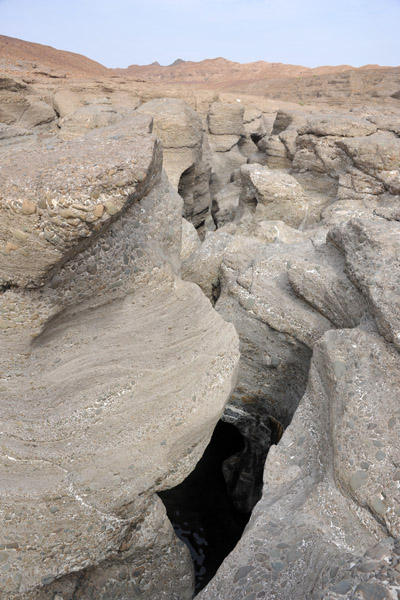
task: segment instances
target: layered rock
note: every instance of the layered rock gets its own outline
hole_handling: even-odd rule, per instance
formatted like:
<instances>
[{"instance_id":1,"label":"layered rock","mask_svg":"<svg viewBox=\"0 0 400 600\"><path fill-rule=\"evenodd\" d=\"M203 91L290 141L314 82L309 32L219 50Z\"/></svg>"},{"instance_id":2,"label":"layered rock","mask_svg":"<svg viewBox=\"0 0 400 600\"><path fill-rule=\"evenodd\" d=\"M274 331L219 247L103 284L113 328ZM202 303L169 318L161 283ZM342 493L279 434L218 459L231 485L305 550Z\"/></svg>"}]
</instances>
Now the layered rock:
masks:
<instances>
[{"instance_id":1,"label":"layered rock","mask_svg":"<svg viewBox=\"0 0 400 600\"><path fill-rule=\"evenodd\" d=\"M271 136L264 136L257 145L267 156L267 164L274 168L292 168L292 173L315 198L316 203L314 221L322 218L328 225L345 220L345 216L349 217L356 212L369 214L379 206L389 204L391 195L399 195L399 141L395 124L396 118L380 117L373 111L367 111L366 115L360 116L350 113L327 113L322 115L308 114L304 111L300 112L281 111L277 116ZM335 205L322 210L336 199Z\"/></svg>"},{"instance_id":2,"label":"layered rock","mask_svg":"<svg viewBox=\"0 0 400 600\"><path fill-rule=\"evenodd\" d=\"M2 216L1 371L2 503L0 545L2 597L12 600L132 598L132 594L147 598L162 597L180 599L193 597L192 571L188 551L176 538L156 492L176 485L191 471L202 454L234 383L238 354L236 334L211 307L199 288L176 277L180 267L182 201L161 170L162 153L158 139L149 133L150 120L142 115L129 124L97 130L66 143L41 144L31 152L4 154Z\"/></svg>"},{"instance_id":3,"label":"layered rock","mask_svg":"<svg viewBox=\"0 0 400 600\"><path fill-rule=\"evenodd\" d=\"M389 598L398 588L398 576L394 568L398 562L399 545L386 535L398 536L398 491L395 484L396 474L392 461L399 451L393 440L396 388L398 384L398 354L374 334L360 331L327 332L315 347L307 390L290 425L279 444L270 451L264 473L264 494L254 511L244 536L238 546L223 564L218 575L198 598L255 597L320 598ZM388 530L384 525L385 516L391 523ZM380 449L390 446L390 456Z\"/></svg>"},{"instance_id":4,"label":"layered rock","mask_svg":"<svg viewBox=\"0 0 400 600\"><path fill-rule=\"evenodd\" d=\"M237 384L222 418L236 425L245 437L245 450L225 461L224 472L230 494L238 509L247 512L258 502L241 541L199 597L206 599L273 597L301 598L390 598L399 589L398 579L400 498L397 487L399 447L397 441L398 417L396 403L399 367L397 317L400 307L396 290L399 262L397 206L395 134L377 133L369 121L349 117L335 123L333 118L323 116L299 127L292 156L311 154L300 174L294 161L292 175L256 165L241 166L240 201L233 223L223 223L190 258L190 270L184 273L215 300L218 312L236 327L240 340L241 359ZM311 194L297 183L313 186L320 176L336 180L357 168L357 177L371 178L381 188L377 197L351 198L345 206L335 188L324 184ZM291 205L283 211L282 199L286 177L311 209L336 200L324 214L320 228L312 219L307 232L288 227ZM282 215L257 213L258 205L275 200ZM261 466L269 450L263 478ZM268 220L281 216L286 222Z\"/></svg>"},{"instance_id":5,"label":"layered rock","mask_svg":"<svg viewBox=\"0 0 400 600\"><path fill-rule=\"evenodd\" d=\"M240 142L244 139L245 133L243 120L244 114L244 108L239 104L231 104L220 102L215 102L210 105L209 112L207 117L208 131L208 137L213 158L212 183L211 188L213 196L228 183L232 172L247 162L247 158L240 152Z\"/></svg>"},{"instance_id":6,"label":"layered rock","mask_svg":"<svg viewBox=\"0 0 400 600\"><path fill-rule=\"evenodd\" d=\"M184 207L183 216L192 222L195 226L199 226L204 220L211 204L209 185L211 169L209 150L207 140L203 133L203 128L201 119L184 101L170 98L152 100L140 106L138 112L152 115L154 124L154 131L161 139L164 150L164 167L173 186L178 190L184 201Z\"/></svg>"},{"instance_id":7,"label":"layered rock","mask_svg":"<svg viewBox=\"0 0 400 600\"><path fill-rule=\"evenodd\" d=\"M400 496L397 392L399 385L399 128L394 111L293 108L278 111L271 131L269 119L276 106L260 111L266 101L207 92L164 89L169 98L159 99L160 89L116 81L40 86L4 77L0 82L1 213L0 225L1 455L0 596L11 600L186 599L193 595L193 580L188 551L175 536L156 493L182 481L200 458L220 415L244 435L244 449L224 461L223 472L232 501L241 512L254 511L244 536L200 597L209 600L273 598L394 598L398 592Z\"/></svg>"}]
</instances>

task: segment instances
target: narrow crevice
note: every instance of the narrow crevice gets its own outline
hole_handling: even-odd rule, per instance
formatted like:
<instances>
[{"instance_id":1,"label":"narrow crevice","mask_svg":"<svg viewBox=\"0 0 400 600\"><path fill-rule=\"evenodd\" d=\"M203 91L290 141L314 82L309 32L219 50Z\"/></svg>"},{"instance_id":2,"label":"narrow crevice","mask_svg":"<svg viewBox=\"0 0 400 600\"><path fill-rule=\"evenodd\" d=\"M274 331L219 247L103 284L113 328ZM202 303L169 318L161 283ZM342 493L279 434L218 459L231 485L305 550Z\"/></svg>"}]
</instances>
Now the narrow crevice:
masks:
<instances>
[{"instance_id":1,"label":"narrow crevice","mask_svg":"<svg viewBox=\"0 0 400 600\"><path fill-rule=\"evenodd\" d=\"M280 422L268 415L262 418L248 415L247 419L237 423L238 430L240 430L244 440L244 449L226 459L223 464L223 471L229 495L236 509L243 513L250 513L262 495L264 466L270 447L279 442L284 430Z\"/></svg>"},{"instance_id":2,"label":"narrow crevice","mask_svg":"<svg viewBox=\"0 0 400 600\"><path fill-rule=\"evenodd\" d=\"M170 520L178 537L188 546L193 560L195 575L195 592L198 593L213 577L223 560L233 549L239 540L250 517L250 512L239 512L231 499L224 476L223 465L226 460L244 451L247 445L243 437L235 426L221 421L217 425L211 440L196 468L181 484L172 489L160 492L159 495L165 506Z\"/></svg>"},{"instance_id":3,"label":"narrow crevice","mask_svg":"<svg viewBox=\"0 0 400 600\"><path fill-rule=\"evenodd\" d=\"M281 424L271 417L264 424L259 421L240 428L221 420L217 425L211 440L196 468L182 483L174 488L159 493L177 535L189 548L193 562L195 574L195 592L198 593L213 577L223 560L233 549L239 540L250 517L252 509L261 497L262 492L264 464L270 447L279 441L283 431Z\"/></svg>"}]
</instances>

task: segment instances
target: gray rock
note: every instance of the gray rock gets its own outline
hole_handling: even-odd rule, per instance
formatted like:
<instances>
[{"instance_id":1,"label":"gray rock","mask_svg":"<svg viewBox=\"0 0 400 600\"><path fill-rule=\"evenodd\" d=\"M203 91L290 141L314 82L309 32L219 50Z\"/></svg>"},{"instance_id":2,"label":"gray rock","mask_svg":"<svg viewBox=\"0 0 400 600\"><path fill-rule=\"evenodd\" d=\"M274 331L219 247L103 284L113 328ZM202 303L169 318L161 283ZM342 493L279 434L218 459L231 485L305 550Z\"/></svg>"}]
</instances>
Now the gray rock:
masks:
<instances>
[{"instance_id":1,"label":"gray rock","mask_svg":"<svg viewBox=\"0 0 400 600\"><path fill-rule=\"evenodd\" d=\"M213 200L212 209L212 213L217 226L219 228L234 220L239 203L239 199L241 188L240 181L236 181L229 184L217 193Z\"/></svg>"},{"instance_id":2,"label":"gray rock","mask_svg":"<svg viewBox=\"0 0 400 600\"><path fill-rule=\"evenodd\" d=\"M379 330L386 338L400 348L400 297L398 293L398 287L400 283L400 263L399 224L395 221L389 221L379 218L373 219L354 219L333 229L329 234L329 239L344 255L349 276L365 297L375 318Z\"/></svg>"},{"instance_id":3,"label":"gray rock","mask_svg":"<svg viewBox=\"0 0 400 600\"><path fill-rule=\"evenodd\" d=\"M137 112L153 116L153 132L161 138L164 151L164 160L163 165L172 184L184 199L184 207L183 216L189 220L197 227L203 222L211 204L209 185L211 171L210 152L207 141L203 133L203 126L199 115L182 100L170 98L153 99L141 105Z\"/></svg>"},{"instance_id":4,"label":"gray rock","mask_svg":"<svg viewBox=\"0 0 400 600\"><path fill-rule=\"evenodd\" d=\"M155 137L149 134L149 119L140 115L116 129L98 129L82 137L64 144L54 141L50 143L43 142L27 153L25 148L11 150L1 157L3 167L0 173L0 180L4 195L0 205L2 216L0 227L1 250L0 257L0 284L7 285L37 286L53 275L53 270L81 249L81 243L97 236L109 226L113 220L131 204L147 194L159 179L162 156L161 148ZM26 239L19 239L16 231L23 231Z\"/></svg>"},{"instance_id":5,"label":"gray rock","mask_svg":"<svg viewBox=\"0 0 400 600\"><path fill-rule=\"evenodd\" d=\"M92 104L87 106L79 106L72 112L67 112L66 115L59 119L58 124L61 130L60 137L64 140L71 140L85 134L90 130L107 127L119 123L125 118L129 118L128 111L118 110L112 106L101 104ZM64 106L61 110L67 109Z\"/></svg>"},{"instance_id":6,"label":"gray rock","mask_svg":"<svg viewBox=\"0 0 400 600\"><path fill-rule=\"evenodd\" d=\"M300 184L291 176L287 174L271 170L260 165L246 165L241 168L241 178L242 188L238 216L242 215L247 207L254 211L256 220L281 220L293 227L298 227L306 215L307 206L304 192Z\"/></svg>"},{"instance_id":7,"label":"gray rock","mask_svg":"<svg viewBox=\"0 0 400 600\"><path fill-rule=\"evenodd\" d=\"M53 100L53 105L54 109L61 119L62 118L72 113L82 105L82 101L78 95L70 90L66 89L56 91L54 95Z\"/></svg>"},{"instance_id":8,"label":"gray rock","mask_svg":"<svg viewBox=\"0 0 400 600\"><path fill-rule=\"evenodd\" d=\"M135 124L95 131L87 136L49 148L38 146L33 156L6 153L1 160L13 165L4 177L14 179L14 194L27 200L19 206L10 192L3 210L19 240L26 232L31 242L10 267L9 257L4 261L3 282L11 272L15 284L0 294L0 315L9 326L0 329L1 339L0 371L10 384L8 400L1 415L2 449L0 457L2 477L2 509L0 517L0 548L11 542L17 544L19 560L15 560L16 547L0 553L2 594L9 600L52 600L58 595L67 600L74 598L131 598L133 593L149 600L159 595L171 600L192 598L192 571L187 549L178 541L155 492L176 485L192 471L203 452L235 382L238 357L237 333L212 308L198 287L177 278L180 266L182 201L161 170L161 150L155 138L148 133L149 120L141 115ZM53 217L41 205L46 189L70 199L69 209L76 211L86 197L89 211L100 197L107 225L84 238L62 238L62 219L53 230L59 235L56 271L48 285L42 275L52 272L47 248L35 240L37 224L48 225ZM21 276L28 271L27 258L31 261L29 280ZM28 285L29 281L40 282L40 290ZM93 187L99 190L99 197L92 197ZM26 224L33 218L32 231ZM69 213L59 218L72 219Z\"/></svg>"},{"instance_id":9,"label":"gray rock","mask_svg":"<svg viewBox=\"0 0 400 600\"><path fill-rule=\"evenodd\" d=\"M293 259L288 274L290 283L297 294L308 302L333 323L337 328L350 328L358 325L363 315L368 311L363 297L344 274L333 269L328 266L324 266L306 261Z\"/></svg>"},{"instance_id":10,"label":"gray rock","mask_svg":"<svg viewBox=\"0 0 400 600\"><path fill-rule=\"evenodd\" d=\"M298 132L300 135L307 134L312 134L318 136L356 137L374 134L377 130L377 126L372 123L368 120L348 115L328 114L329 115L316 116L308 120L306 124L299 128Z\"/></svg>"},{"instance_id":11,"label":"gray rock","mask_svg":"<svg viewBox=\"0 0 400 600\"><path fill-rule=\"evenodd\" d=\"M244 108L239 104L230 104L219 102L215 102L210 105L210 109L208 115L208 124L209 132L213 135L230 135L243 136L245 132L243 124Z\"/></svg>"}]
</instances>

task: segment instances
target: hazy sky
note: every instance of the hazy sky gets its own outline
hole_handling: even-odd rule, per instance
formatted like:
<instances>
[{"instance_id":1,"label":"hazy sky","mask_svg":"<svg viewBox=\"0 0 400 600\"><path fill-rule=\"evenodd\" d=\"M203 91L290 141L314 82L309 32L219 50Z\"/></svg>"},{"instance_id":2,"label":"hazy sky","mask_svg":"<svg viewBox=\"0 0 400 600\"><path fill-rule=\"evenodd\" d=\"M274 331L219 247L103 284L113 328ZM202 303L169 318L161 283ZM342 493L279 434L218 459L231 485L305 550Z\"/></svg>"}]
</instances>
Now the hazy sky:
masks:
<instances>
[{"instance_id":1,"label":"hazy sky","mask_svg":"<svg viewBox=\"0 0 400 600\"><path fill-rule=\"evenodd\" d=\"M169 64L178 57L187 60L199 60L221 56L235 61L246 62L261 60L313 66L328 64L349 64L356 66L373 63L396 66L400 65L400 0L132 0L0 0L0 34L40 43L83 54L109 67L124 67L130 64L147 64L157 60L162 64Z\"/></svg>"}]
</instances>

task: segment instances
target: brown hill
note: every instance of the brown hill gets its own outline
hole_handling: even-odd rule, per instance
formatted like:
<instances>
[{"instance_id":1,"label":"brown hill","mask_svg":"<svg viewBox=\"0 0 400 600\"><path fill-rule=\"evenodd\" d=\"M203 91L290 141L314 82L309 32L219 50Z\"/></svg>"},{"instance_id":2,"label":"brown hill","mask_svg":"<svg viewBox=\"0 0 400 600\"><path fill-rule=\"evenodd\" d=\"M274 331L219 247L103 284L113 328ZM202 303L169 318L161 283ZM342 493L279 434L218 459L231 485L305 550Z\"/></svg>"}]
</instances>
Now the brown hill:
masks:
<instances>
[{"instance_id":1,"label":"brown hill","mask_svg":"<svg viewBox=\"0 0 400 600\"><path fill-rule=\"evenodd\" d=\"M132 65L125 69L114 69L113 72L124 77L142 77L146 82L187 87L260 95L270 98L307 104L312 103L344 104L381 103L397 104L400 96L400 67L384 67L377 65L367 65L357 68L348 65L324 66L314 68L261 61L243 64L219 58L197 62L185 61L165 67L158 64L144 66Z\"/></svg>"},{"instance_id":2,"label":"brown hill","mask_svg":"<svg viewBox=\"0 0 400 600\"><path fill-rule=\"evenodd\" d=\"M378 69L383 68L376 65L370 65L356 69L350 65L324 66L314 68L261 61L246 63L233 62L220 57L215 59L209 59L198 62L187 61L177 62L167 66L162 66L156 63L144 66L132 65L125 69L113 69L114 74L127 77L141 77L149 81L161 81L188 84L199 84L209 86L226 87L232 85L236 82L282 79L303 76L316 76L370 68Z\"/></svg>"},{"instance_id":3,"label":"brown hill","mask_svg":"<svg viewBox=\"0 0 400 600\"><path fill-rule=\"evenodd\" d=\"M5 36L0 36L0 71L16 77L29 73L37 81L36 75L44 75L48 77L91 78L107 79L112 88L128 83L139 82L154 89L153 97L159 87L159 93L165 94L165 87L175 91L197 89L230 92L263 96L273 99L300 103L356 104L385 103L398 105L400 97L400 67L382 67L378 65L367 65L358 69L348 65L324 66L314 68L261 61L243 64L222 58L209 59L198 62L177 60L170 66L160 66L157 62L144 66L132 65L125 69L110 69L82 55Z\"/></svg>"},{"instance_id":4,"label":"brown hill","mask_svg":"<svg viewBox=\"0 0 400 600\"><path fill-rule=\"evenodd\" d=\"M109 69L98 63L82 55L53 48L53 47L25 41L16 38L0 35L0 68L3 70L21 70L48 69L56 71L53 75L65 73L77 76L95 77L98 76L109 76Z\"/></svg>"}]
</instances>

